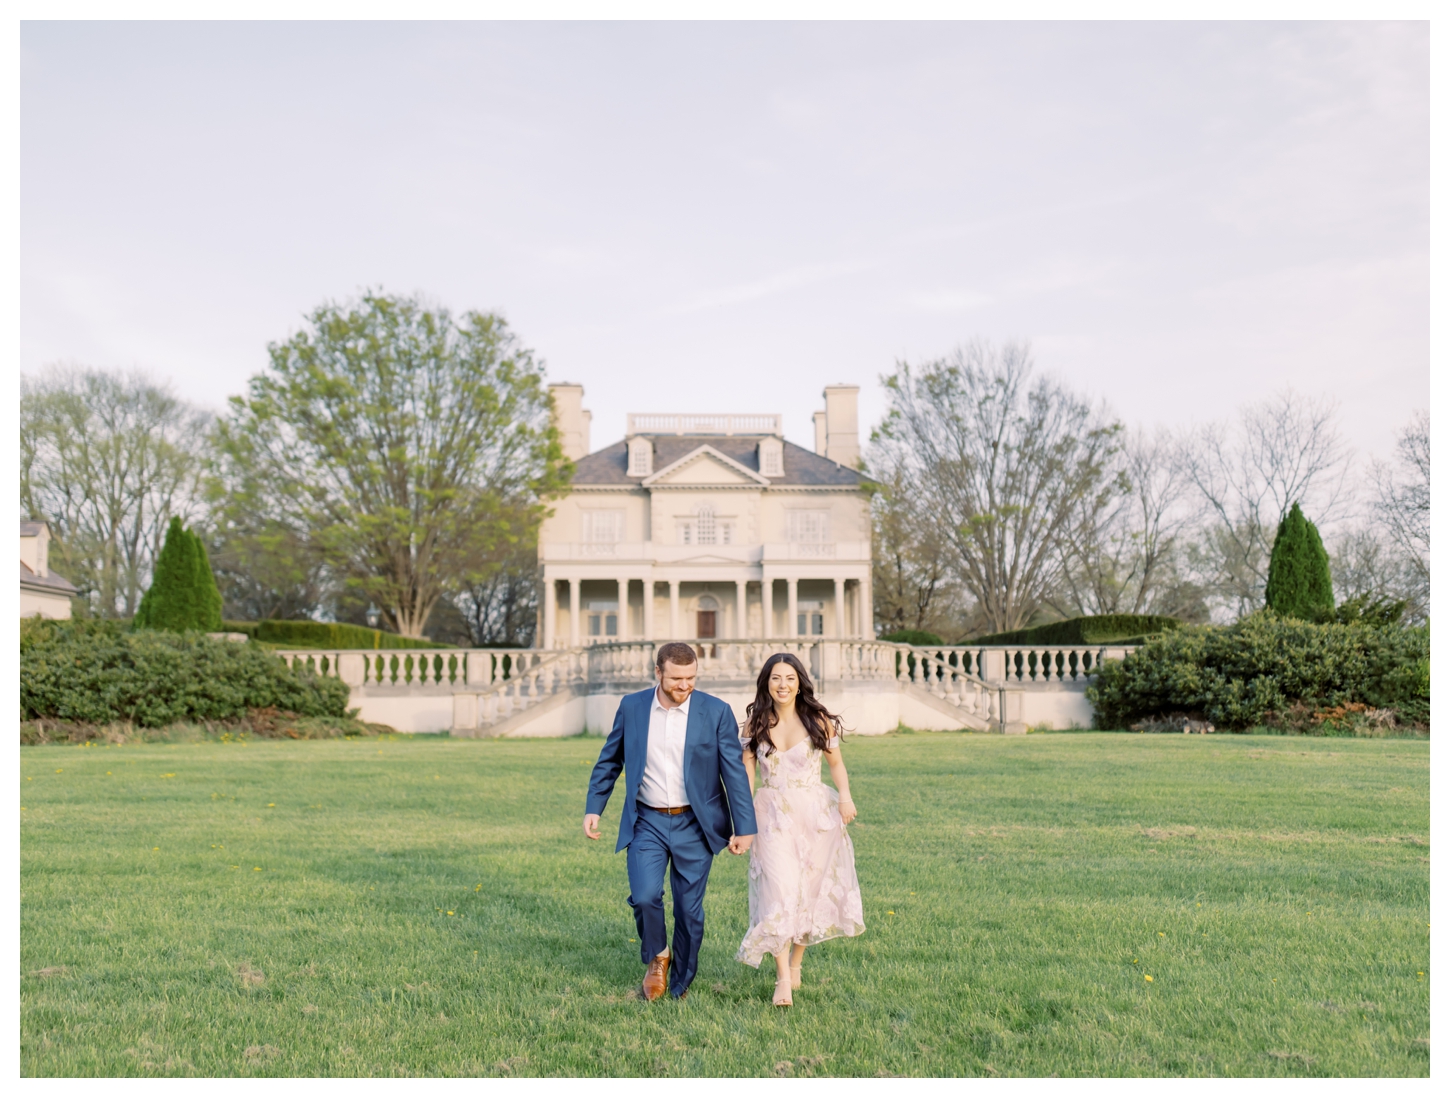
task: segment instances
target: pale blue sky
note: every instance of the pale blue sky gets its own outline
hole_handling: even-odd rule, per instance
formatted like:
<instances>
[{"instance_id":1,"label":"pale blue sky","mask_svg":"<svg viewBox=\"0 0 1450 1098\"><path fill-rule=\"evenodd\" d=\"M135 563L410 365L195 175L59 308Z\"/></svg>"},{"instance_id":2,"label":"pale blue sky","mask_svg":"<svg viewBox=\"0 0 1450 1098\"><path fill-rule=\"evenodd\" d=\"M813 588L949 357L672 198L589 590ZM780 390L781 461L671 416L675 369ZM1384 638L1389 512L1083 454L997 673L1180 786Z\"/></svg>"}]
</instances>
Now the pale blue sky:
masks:
<instances>
[{"instance_id":1,"label":"pale blue sky","mask_svg":"<svg viewBox=\"0 0 1450 1098\"><path fill-rule=\"evenodd\" d=\"M1033 339L1039 365L1142 425L1221 417L1286 385L1339 399L1343 431L1362 453L1388 454L1395 431L1429 399L1429 38L1426 24L644 24L32 24L21 32L21 363L28 372L54 360L150 369L192 400L219 409L314 304L371 286L426 293L455 309L497 309L547 362L551 379L584 383L596 448L622 436L626 411L780 411L790 437L806 444L824 383L863 386L863 431L884 408L876 379L897 360L940 355L972 336Z\"/></svg>"}]
</instances>

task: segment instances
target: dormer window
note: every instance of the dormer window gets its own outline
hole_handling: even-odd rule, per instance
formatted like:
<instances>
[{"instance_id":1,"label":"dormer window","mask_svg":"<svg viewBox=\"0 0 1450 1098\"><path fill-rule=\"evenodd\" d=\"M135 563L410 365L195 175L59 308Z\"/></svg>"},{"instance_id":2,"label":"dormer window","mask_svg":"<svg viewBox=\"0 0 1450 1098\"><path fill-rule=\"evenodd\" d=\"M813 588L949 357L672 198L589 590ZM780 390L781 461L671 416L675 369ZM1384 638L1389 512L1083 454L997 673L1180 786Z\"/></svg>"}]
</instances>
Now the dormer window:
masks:
<instances>
[{"instance_id":1,"label":"dormer window","mask_svg":"<svg viewBox=\"0 0 1450 1098\"><path fill-rule=\"evenodd\" d=\"M631 477L647 477L653 474L653 446L648 438L637 437L630 441L628 451L628 470L627 475Z\"/></svg>"},{"instance_id":2,"label":"dormer window","mask_svg":"<svg viewBox=\"0 0 1450 1098\"><path fill-rule=\"evenodd\" d=\"M758 446L759 468L761 475L769 477L778 477L783 476L783 442L778 438L771 437L762 439Z\"/></svg>"}]
</instances>

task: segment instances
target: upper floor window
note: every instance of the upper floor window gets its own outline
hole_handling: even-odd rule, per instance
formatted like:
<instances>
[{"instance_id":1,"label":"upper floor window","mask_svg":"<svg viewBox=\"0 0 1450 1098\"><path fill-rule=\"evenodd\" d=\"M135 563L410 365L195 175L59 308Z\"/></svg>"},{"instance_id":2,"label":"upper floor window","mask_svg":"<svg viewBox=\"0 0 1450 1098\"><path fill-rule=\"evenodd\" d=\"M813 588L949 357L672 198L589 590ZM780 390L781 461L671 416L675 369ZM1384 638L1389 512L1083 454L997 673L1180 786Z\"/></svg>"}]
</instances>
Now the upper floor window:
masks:
<instances>
[{"instance_id":1,"label":"upper floor window","mask_svg":"<svg viewBox=\"0 0 1450 1098\"><path fill-rule=\"evenodd\" d=\"M806 544L821 544L828 541L828 516L826 511L793 510L788 512L787 521L787 537L790 542Z\"/></svg>"},{"instance_id":2,"label":"upper floor window","mask_svg":"<svg viewBox=\"0 0 1450 1098\"><path fill-rule=\"evenodd\" d=\"M758 448L760 473L767 477L778 477L783 476L783 444L779 438L762 438Z\"/></svg>"},{"instance_id":3,"label":"upper floor window","mask_svg":"<svg viewBox=\"0 0 1450 1098\"><path fill-rule=\"evenodd\" d=\"M628 451L628 468L627 475L633 477L646 477L652 475L653 453L652 443L646 438L635 438L630 441Z\"/></svg>"},{"instance_id":4,"label":"upper floor window","mask_svg":"<svg viewBox=\"0 0 1450 1098\"><path fill-rule=\"evenodd\" d=\"M706 504L698 508L693 517L677 521L677 540L680 545L734 545L734 523L717 516L712 505Z\"/></svg>"},{"instance_id":5,"label":"upper floor window","mask_svg":"<svg viewBox=\"0 0 1450 1098\"><path fill-rule=\"evenodd\" d=\"M613 544L622 541L624 518L624 511L603 510L587 510L582 512L582 541L591 544Z\"/></svg>"}]
</instances>

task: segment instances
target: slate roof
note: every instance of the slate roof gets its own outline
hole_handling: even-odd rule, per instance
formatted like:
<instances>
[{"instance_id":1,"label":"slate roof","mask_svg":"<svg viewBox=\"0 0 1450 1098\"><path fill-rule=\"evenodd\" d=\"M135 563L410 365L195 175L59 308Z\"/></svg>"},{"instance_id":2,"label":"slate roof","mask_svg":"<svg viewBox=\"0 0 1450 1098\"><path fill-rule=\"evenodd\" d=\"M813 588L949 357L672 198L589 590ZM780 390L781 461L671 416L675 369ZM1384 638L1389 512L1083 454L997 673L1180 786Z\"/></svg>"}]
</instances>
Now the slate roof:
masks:
<instances>
[{"instance_id":1,"label":"slate roof","mask_svg":"<svg viewBox=\"0 0 1450 1098\"><path fill-rule=\"evenodd\" d=\"M24 562L20 562L20 582L22 587L38 590L44 590L59 594L74 595L77 591L76 587L53 571L43 577L36 575Z\"/></svg>"},{"instance_id":2,"label":"slate roof","mask_svg":"<svg viewBox=\"0 0 1450 1098\"><path fill-rule=\"evenodd\" d=\"M783 476L769 478L772 484L792 486L858 486L867 482L864 475L785 440L783 446ZM752 471L759 472L758 449L759 438L750 436L662 436L650 436L654 447L654 470L663 469L704 445L709 445ZM581 485L638 485L643 478L626 476L628 457L626 441L620 441L577 460L572 484Z\"/></svg>"}]
</instances>

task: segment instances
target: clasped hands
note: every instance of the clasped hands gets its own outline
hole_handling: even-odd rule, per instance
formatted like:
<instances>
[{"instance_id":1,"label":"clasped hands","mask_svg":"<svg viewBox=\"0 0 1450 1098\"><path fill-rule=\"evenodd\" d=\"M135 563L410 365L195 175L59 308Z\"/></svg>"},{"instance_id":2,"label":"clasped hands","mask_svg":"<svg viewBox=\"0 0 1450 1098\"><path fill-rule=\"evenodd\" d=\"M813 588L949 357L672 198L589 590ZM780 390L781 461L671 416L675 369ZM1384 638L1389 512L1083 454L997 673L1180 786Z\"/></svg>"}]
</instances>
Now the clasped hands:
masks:
<instances>
[{"instance_id":1,"label":"clasped hands","mask_svg":"<svg viewBox=\"0 0 1450 1098\"><path fill-rule=\"evenodd\" d=\"M600 815L591 813L585 815L583 822L583 831L586 838L593 840L601 839L601 834L599 829ZM730 838L728 848L731 853L737 855L745 854L750 848L755 837L753 834L744 836L736 835Z\"/></svg>"}]
</instances>

